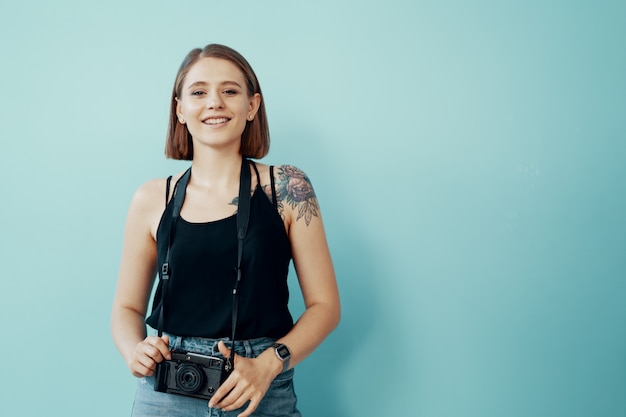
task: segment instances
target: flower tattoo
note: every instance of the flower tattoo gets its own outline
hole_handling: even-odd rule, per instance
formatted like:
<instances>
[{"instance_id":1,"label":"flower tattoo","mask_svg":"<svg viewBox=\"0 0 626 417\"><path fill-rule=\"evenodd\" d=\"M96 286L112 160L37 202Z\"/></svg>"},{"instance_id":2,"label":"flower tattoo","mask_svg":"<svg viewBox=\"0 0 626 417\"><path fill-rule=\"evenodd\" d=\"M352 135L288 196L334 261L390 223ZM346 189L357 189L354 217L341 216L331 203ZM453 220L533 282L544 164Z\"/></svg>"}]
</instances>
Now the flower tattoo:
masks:
<instances>
[{"instance_id":1,"label":"flower tattoo","mask_svg":"<svg viewBox=\"0 0 626 417\"><path fill-rule=\"evenodd\" d=\"M309 179L301 170L293 166L287 165L277 167L277 174L278 180L276 184L276 190L279 203L279 211L282 213L284 209L284 203L288 204L293 210L297 208L298 214L296 220L304 218L307 227L314 216L319 217L319 206L313 188Z\"/></svg>"}]
</instances>

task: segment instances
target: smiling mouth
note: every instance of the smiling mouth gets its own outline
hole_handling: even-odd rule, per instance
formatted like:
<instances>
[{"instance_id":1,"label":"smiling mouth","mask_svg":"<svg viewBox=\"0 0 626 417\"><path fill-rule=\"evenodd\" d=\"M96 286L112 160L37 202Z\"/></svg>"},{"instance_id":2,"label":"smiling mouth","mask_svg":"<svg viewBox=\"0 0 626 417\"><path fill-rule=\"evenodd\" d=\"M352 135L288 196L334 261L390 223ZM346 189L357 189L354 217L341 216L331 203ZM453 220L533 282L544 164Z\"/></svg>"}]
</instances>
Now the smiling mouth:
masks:
<instances>
[{"instance_id":1,"label":"smiling mouth","mask_svg":"<svg viewBox=\"0 0 626 417\"><path fill-rule=\"evenodd\" d=\"M220 118L209 118L204 120L203 122L204 124L213 125L217 125L225 123L229 121L231 119L223 117L222 117Z\"/></svg>"}]
</instances>

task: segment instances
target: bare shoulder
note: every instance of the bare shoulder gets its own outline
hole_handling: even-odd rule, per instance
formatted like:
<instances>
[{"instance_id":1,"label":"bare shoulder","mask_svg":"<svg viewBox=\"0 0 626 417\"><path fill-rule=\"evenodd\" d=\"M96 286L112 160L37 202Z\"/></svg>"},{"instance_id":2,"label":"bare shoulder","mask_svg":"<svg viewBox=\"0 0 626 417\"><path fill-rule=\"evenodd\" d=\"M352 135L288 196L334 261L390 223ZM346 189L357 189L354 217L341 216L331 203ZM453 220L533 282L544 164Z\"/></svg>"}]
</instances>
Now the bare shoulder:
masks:
<instances>
[{"instance_id":1,"label":"bare shoulder","mask_svg":"<svg viewBox=\"0 0 626 417\"><path fill-rule=\"evenodd\" d=\"M133 196L133 203L141 207L159 207L164 208L166 200L167 178L155 178L147 181L138 187ZM172 176L170 183L170 187L168 200L172 193L174 186L178 180L183 175L183 171Z\"/></svg>"},{"instance_id":2,"label":"bare shoulder","mask_svg":"<svg viewBox=\"0 0 626 417\"><path fill-rule=\"evenodd\" d=\"M150 179L138 187L132 198L129 210L129 220L141 227L149 229L151 235L155 236L156 228L164 210L166 205L166 190L167 178ZM171 178L170 197L173 191L174 184L183 173L178 173Z\"/></svg>"},{"instance_id":3,"label":"bare shoulder","mask_svg":"<svg viewBox=\"0 0 626 417\"><path fill-rule=\"evenodd\" d=\"M132 206L137 209L148 210L157 206L162 206L165 201L166 178L160 178L158 179L152 179L139 186L135 192L132 199Z\"/></svg>"}]
</instances>

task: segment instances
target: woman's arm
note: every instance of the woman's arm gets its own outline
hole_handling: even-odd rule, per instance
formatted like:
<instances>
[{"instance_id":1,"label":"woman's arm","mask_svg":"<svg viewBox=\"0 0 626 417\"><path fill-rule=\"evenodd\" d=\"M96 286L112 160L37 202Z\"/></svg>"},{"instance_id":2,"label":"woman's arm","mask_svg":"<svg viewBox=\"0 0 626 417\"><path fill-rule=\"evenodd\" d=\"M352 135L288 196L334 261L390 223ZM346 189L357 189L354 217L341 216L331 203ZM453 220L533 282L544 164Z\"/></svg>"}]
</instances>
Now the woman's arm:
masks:
<instances>
[{"instance_id":1,"label":"woman's arm","mask_svg":"<svg viewBox=\"0 0 626 417\"><path fill-rule=\"evenodd\" d=\"M118 278L118 283L112 309L111 328L113 339L118 349L128 365L132 374L138 377L150 375L154 372L157 363L170 356L167 338L150 337L146 338L145 315L156 271L156 244L153 236L154 222L158 220L163 209L164 193L164 184L162 180L155 180L147 183L138 189L132 199L127 218L124 235L124 242Z\"/></svg>"},{"instance_id":2,"label":"woman's arm","mask_svg":"<svg viewBox=\"0 0 626 417\"><path fill-rule=\"evenodd\" d=\"M303 360L327 337L338 324L340 317L340 304L337 284L318 203L309 179L303 172L293 166L281 166L276 169L276 186L279 212L285 221L290 241L295 269L304 299L306 309L290 332L278 341L286 345L291 353L290 368ZM282 372L283 365L271 347L255 359L238 357L233 375L217 392L209 403L226 411L237 409L250 399L250 405L239 417L246 417L254 411L267 390L272 379ZM222 343L219 350L227 356L230 351Z\"/></svg>"},{"instance_id":3,"label":"woman's arm","mask_svg":"<svg viewBox=\"0 0 626 417\"><path fill-rule=\"evenodd\" d=\"M302 361L334 330L340 320L340 302L334 270L327 242L318 202L309 178L298 168L291 166L279 166L277 170L276 186L280 203L279 208L289 220L289 234L296 273L304 299L306 309L290 332L278 341L287 345L291 352L290 367Z\"/></svg>"}]
</instances>

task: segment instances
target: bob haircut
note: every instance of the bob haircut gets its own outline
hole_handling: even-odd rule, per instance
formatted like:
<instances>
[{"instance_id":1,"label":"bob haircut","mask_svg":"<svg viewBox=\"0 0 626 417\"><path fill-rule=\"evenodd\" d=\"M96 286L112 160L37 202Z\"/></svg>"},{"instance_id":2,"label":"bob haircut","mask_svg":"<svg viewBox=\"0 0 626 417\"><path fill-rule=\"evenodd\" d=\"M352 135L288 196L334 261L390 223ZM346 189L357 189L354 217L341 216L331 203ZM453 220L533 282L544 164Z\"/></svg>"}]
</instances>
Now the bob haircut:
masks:
<instances>
[{"instance_id":1,"label":"bob haircut","mask_svg":"<svg viewBox=\"0 0 626 417\"><path fill-rule=\"evenodd\" d=\"M259 159L267 155L269 151L270 140L268 123L263 98L258 80L252 68L246 59L236 51L226 46L217 44L209 44L202 49L198 48L191 50L183 61L178 71L172 93L168 132L166 138L165 157L180 160L193 160L193 146L192 137L185 124L179 124L176 111L177 107L176 98L182 95L182 88L189 70L192 66L202 58L217 58L226 60L232 63L240 69L245 78L248 96L252 97L255 93L261 94L261 102L256 115L252 121L248 121L242 133L240 152L244 157Z\"/></svg>"}]
</instances>

